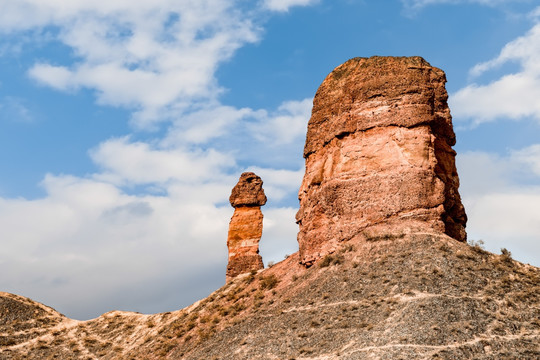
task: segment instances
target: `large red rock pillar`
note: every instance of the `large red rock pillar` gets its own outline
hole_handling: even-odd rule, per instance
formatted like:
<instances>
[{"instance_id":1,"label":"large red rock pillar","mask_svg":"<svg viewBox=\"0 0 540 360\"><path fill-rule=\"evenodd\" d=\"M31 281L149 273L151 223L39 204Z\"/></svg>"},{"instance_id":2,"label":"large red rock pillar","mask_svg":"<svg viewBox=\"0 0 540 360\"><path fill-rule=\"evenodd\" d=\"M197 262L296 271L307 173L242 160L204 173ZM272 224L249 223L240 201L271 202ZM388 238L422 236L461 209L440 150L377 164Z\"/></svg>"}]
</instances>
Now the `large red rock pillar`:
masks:
<instances>
[{"instance_id":1,"label":"large red rock pillar","mask_svg":"<svg viewBox=\"0 0 540 360\"><path fill-rule=\"evenodd\" d=\"M241 175L238 183L233 189L229 199L231 204L235 210L230 222L227 243L229 253L226 277L228 281L240 274L247 273L253 270L258 270L264 267L261 256L259 254L259 242L262 236L263 216L260 207L264 205L267 200L262 187L263 182L260 177L251 172L246 172Z\"/></svg>"},{"instance_id":2,"label":"large red rock pillar","mask_svg":"<svg viewBox=\"0 0 540 360\"><path fill-rule=\"evenodd\" d=\"M334 250L338 242L366 234L367 229L383 232L418 231L433 231L445 233L461 242L466 239L466 216L458 192L459 180L455 165L455 139L445 86L446 79L443 71L432 66L420 57L373 57L369 58L354 58L339 66L328 75L316 92L304 150L306 170L299 193L300 207L297 217L299 228L298 238L301 263L309 266L317 259Z\"/></svg>"}]
</instances>

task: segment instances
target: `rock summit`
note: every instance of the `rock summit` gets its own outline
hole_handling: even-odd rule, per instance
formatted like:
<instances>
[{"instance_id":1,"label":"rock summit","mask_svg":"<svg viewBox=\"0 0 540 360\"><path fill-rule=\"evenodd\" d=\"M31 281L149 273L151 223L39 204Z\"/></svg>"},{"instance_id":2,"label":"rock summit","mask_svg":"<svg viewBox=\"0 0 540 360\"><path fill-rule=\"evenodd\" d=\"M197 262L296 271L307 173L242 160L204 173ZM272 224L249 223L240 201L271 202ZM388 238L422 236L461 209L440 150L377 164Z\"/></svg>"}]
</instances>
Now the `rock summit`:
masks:
<instances>
[{"instance_id":1,"label":"rock summit","mask_svg":"<svg viewBox=\"0 0 540 360\"><path fill-rule=\"evenodd\" d=\"M300 262L307 266L336 248L338 242L360 236L367 237L384 233L400 234L422 231L444 233L460 241L466 241L465 223L467 218L458 192L459 180L455 164L455 151L451 148L456 142L445 88L446 78L443 71L432 66L420 57L378 57L354 58L337 67L327 76L316 93L311 117L309 121L304 152L306 170L299 193L300 207L297 215Z\"/></svg>"}]
</instances>

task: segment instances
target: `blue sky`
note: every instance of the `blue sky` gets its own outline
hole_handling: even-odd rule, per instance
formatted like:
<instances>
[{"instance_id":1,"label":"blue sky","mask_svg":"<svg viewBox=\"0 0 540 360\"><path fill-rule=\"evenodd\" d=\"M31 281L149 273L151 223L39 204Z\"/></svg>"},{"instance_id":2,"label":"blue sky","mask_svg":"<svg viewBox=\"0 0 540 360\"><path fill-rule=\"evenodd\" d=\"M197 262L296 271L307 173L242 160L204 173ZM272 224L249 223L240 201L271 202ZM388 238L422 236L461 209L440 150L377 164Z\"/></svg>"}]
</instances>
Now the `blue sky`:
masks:
<instances>
[{"instance_id":1,"label":"blue sky","mask_svg":"<svg viewBox=\"0 0 540 360\"><path fill-rule=\"evenodd\" d=\"M485 241L486 248L497 253L505 246L518 260L540 266L540 6L536 0L397 0L393 1L315 0L140 0L92 0L0 0L0 211L0 289L34 298L74 318L87 319L113 309L158 313L181 308L206 295L223 284L227 256L226 241L228 223L233 211L226 200L241 171L253 170L263 178L269 201L263 209L265 221L261 250L265 262L276 261L297 250L295 215L298 204L296 197L303 173L302 151L313 95L330 70L352 57L378 55L421 56L447 73L450 104L457 136L457 160L462 195L469 218L468 238Z\"/></svg>"}]
</instances>

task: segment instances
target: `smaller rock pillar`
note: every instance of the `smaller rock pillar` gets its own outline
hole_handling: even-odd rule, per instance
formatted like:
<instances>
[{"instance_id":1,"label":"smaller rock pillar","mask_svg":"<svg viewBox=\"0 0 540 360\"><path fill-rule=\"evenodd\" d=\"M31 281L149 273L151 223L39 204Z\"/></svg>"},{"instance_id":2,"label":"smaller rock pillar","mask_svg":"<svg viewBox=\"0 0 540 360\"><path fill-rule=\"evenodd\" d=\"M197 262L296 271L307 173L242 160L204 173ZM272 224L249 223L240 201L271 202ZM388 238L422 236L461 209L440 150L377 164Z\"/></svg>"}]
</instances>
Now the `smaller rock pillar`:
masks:
<instances>
[{"instance_id":1,"label":"smaller rock pillar","mask_svg":"<svg viewBox=\"0 0 540 360\"><path fill-rule=\"evenodd\" d=\"M260 207L264 205L267 200L262 186L263 182L260 177L252 172L244 172L240 177L239 181L233 189L229 201L235 210L230 222L227 243L229 255L226 276L226 280L229 281L240 274L247 273L253 270L258 270L264 268L262 258L259 254L259 242L262 236L263 216Z\"/></svg>"}]
</instances>

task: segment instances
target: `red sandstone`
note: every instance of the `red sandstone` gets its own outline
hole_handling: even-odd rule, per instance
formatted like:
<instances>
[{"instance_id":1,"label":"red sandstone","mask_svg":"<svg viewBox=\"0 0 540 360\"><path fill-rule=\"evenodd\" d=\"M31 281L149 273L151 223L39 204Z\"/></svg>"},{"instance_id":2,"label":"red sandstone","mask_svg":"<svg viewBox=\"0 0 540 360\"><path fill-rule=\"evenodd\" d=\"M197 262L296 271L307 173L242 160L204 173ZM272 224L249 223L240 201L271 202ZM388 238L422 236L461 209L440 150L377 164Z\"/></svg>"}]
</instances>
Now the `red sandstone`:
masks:
<instances>
[{"instance_id":1,"label":"red sandstone","mask_svg":"<svg viewBox=\"0 0 540 360\"><path fill-rule=\"evenodd\" d=\"M458 191L459 181L455 165L455 140L445 86L446 79L443 71L432 66L420 57L374 57L370 58L354 58L339 66L327 76L317 91L307 134L304 152L306 170L299 193L300 207L296 217L300 228L298 236L301 263L308 266L321 257L333 251L339 242L359 236L367 237L371 234L391 233L396 234L414 231L427 231L444 233L461 241L466 241L466 216Z\"/></svg>"}]
</instances>

